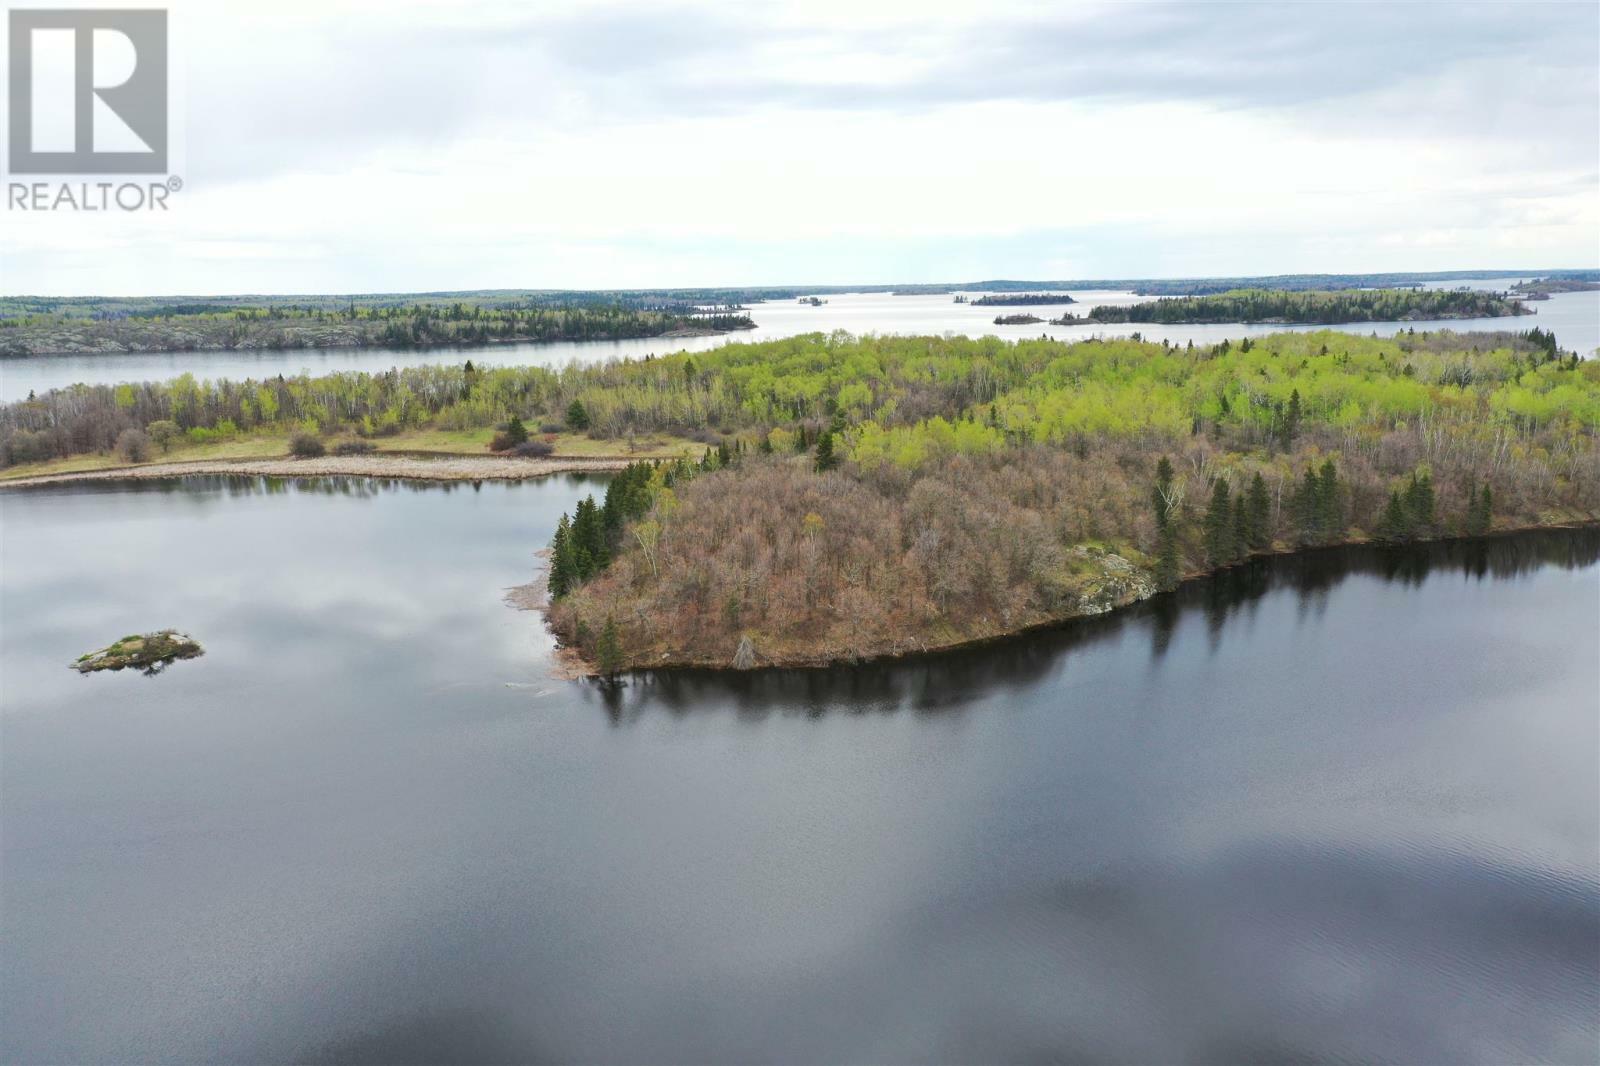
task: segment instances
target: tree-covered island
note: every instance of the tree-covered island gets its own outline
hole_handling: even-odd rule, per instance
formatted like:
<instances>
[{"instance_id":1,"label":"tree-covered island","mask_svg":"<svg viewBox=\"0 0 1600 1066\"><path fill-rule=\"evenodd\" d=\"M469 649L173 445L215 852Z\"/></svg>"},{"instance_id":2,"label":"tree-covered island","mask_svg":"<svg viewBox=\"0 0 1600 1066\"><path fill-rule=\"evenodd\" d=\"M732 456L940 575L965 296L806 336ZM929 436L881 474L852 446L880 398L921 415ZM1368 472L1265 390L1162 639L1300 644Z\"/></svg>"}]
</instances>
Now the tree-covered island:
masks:
<instances>
[{"instance_id":1,"label":"tree-covered island","mask_svg":"<svg viewBox=\"0 0 1600 1066\"><path fill-rule=\"evenodd\" d=\"M232 307L197 304L140 307L125 313L84 316L57 311L0 317L0 356L95 352L202 351L355 347L409 347L688 336L755 328L747 314L728 312L702 312L691 309L651 310L614 305L500 307L461 302L444 305L359 306L352 301L347 307L269 305Z\"/></svg>"},{"instance_id":2,"label":"tree-covered island","mask_svg":"<svg viewBox=\"0 0 1600 1066\"><path fill-rule=\"evenodd\" d=\"M1045 306L1068 305L1078 302L1065 293L1025 293L1023 294L993 294L980 297L970 301L972 306Z\"/></svg>"},{"instance_id":3,"label":"tree-covered island","mask_svg":"<svg viewBox=\"0 0 1600 1066\"><path fill-rule=\"evenodd\" d=\"M1493 293L1471 290L1353 289L1330 292L1246 289L1208 295L1168 297L1124 306L1096 305L1080 317L1069 312L1051 324L1114 323L1203 324L1210 323L1337 324L1354 322L1455 320L1512 316L1533 313L1518 301Z\"/></svg>"}]
</instances>

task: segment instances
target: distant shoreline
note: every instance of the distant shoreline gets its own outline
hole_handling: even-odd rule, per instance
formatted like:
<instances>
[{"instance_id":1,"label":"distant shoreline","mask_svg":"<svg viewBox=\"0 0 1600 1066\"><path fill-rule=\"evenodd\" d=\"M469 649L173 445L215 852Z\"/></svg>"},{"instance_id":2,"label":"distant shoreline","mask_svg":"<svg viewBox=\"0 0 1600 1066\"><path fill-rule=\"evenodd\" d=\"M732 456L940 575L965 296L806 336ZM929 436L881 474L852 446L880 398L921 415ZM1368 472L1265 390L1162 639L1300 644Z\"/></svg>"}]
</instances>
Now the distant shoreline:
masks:
<instances>
[{"instance_id":1,"label":"distant shoreline","mask_svg":"<svg viewBox=\"0 0 1600 1066\"><path fill-rule=\"evenodd\" d=\"M97 481L150 480L201 475L224 475L311 478L338 476L374 477L424 481L520 481L562 473L607 472L624 468L631 461L624 457L522 459L485 456L439 457L360 455L299 459L291 458L198 460L154 463L97 470L35 475L0 481L0 490Z\"/></svg>"}]
</instances>

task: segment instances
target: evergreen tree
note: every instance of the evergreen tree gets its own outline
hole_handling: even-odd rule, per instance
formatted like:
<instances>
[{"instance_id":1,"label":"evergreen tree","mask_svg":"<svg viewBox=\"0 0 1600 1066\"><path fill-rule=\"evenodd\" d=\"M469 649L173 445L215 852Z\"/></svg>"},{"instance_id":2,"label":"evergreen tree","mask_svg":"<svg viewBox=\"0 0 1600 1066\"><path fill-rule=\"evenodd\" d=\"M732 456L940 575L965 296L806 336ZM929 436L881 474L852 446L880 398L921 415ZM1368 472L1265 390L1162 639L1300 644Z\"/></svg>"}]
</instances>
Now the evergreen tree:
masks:
<instances>
[{"instance_id":1,"label":"evergreen tree","mask_svg":"<svg viewBox=\"0 0 1600 1066\"><path fill-rule=\"evenodd\" d=\"M1231 563L1233 556L1233 519L1229 501L1229 489L1226 481L1220 477L1214 480L1212 495L1205 518L1204 533L1206 558L1210 566L1219 567Z\"/></svg>"},{"instance_id":2,"label":"evergreen tree","mask_svg":"<svg viewBox=\"0 0 1600 1066\"><path fill-rule=\"evenodd\" d=\"M559 521L551 546L551 558L548 582L549 595L552 600L559 599L566 595L576 582L575 563L570 522L564 513Z\"/></svg>"},{"instance_id":3,"label":"evergreen tree","mask_svg":"<svg viewBox=\"0 0 1600 1066\"><path fill-rule=\"evenodd\" d=\"M1167 502L1170 494L1174 473L1172 465L1168 457L1162 456L1157 465L1155 486L1152 490L1152 500L1158 531L1165 531L1169 522Z\"/></svg>"},{"instance_id":4,"label":"evergreen tree","mask_svg":"<svg viewBox=\"0 0 1600 1066\"><path fill-rule=\"evenodd\" d=\"M1318 505L1321 492L1321 481L1316 472L1308 468L1300 486L1295 492L1292 503L1300 541L1307 544L1320 542L1322 536L1321 519L1321 511Z\"/></svg>"},{"instance_id":5,"label":"evergreen tree","mask_svg":"<svg viewBox=\"0 0 1600 1066\"><path fill-rule=\"evenodd\" d=\"M1410 538L1410 530L1406 511L1398 491L1391 491L1389 499L1375 531L1378 537L1385 540L1397 541Z\"/></svg>"},{"instance_id":6,"label":"evergreen tree","mask_svg":"<svg viewBox=\"0 0 1600 1066\"><path fill-rule=\"evenodd\" d=\"M1432 532L1435 521L1435 495L1431 481L1431 476L1426 472L1413 474L1405 493L1404 502L1408 515L1409 526L1414 533L1424 535Z\"/></svg>"},{"instance_id":7,"label":"evergreen tree","mask_svg":"<svg viewBox=\"0 0 1600 1066\"><path fill-rule=\"evenodd\" d=\"M580 580L586 581L607 565L609 558L607 538L603 520L592 496L588 496L576 505L571 535L577 550L577 562L576 570Z\"/></svg>"},{"instance_id":8,"label":"evergreen tree","mask_svg":"<svg viewBox=\"0 0 1600 1066\"><path fill-rule=\"evenodd\" d=\"M733 454L725 440L718 444L718 463L719 467L726 468L732 464Z\"/></svg>"},{"instance_id":9,"label":"evergreen tree","mask_svg":"<svg viewBox=\"0 0 1600 1066\"><path fill-rule=\"evenodd\" d=\"M1327 458L1322 466L1319 477L1317 505L1321 532L1325 538L1336 538L1344 533L1346 525L1344 506L1344 492L1338 480L1336 469L1332 460Z\"/></svg>"},{"instance_id":10,"label":"evergreen tree","mask_svg":"<svg viewBox=\"0 0 1600 1066\"><path fill-rule=\"evenodd\" d=\"M1178 586L1181 576L1181 566L1176 531L1170 523L1161 528L1154 578L1158 589L1162 591L1171 591Z\"/></svg>"},{"instance_id":11,"label":"evergreen tree","mask_svg":"<svg viewBox=\"0 0 1600 1066\"><path fill-rule=\"evenodd\" d=\"M590 416L585 407L580 400L574 399L569 406L566 413L566 423L570 429L579 430L587 430L591 424Z\"/></svg>"},{"instance_id":12,"label":"evergreen tree","mask_svg":"<svg viewBox=\"0 0 1600 1066\"><path fill-rule=\"evenodd\" d=\"M763 436L757 449L763 454L770 455L774 450L770 440L767 436Z\"/></svg>"},{"instance_id":13,"label":"evergreen tree","mask_svg":"<svg viewBox=\"0 0 1600 1066\"><path fill-rule=\"evenodd\" d=\"M1469 535L1480 536L1489 532L1492 525L1492 493L1487 484L1482 487L1481 492L1469 492L1469 497L1466 526L1466 530Z\"/></svg>"},{"instance_id":14,"label":"evergreen tree","mask_svg":"<svg viewBox=\"0 0 1600 1066\"><path fill-rule=\"evenodd\" d=\"M1245 493L1239 493L1234 499L1233 533L1231 547L1231 559L1236 562L1242 559L1249 553L1250 527Z\"/></svg>"},{"instance_id":15,"label":"evergreen tree","mask_svg":"<svg viewBox=\"0 0 1600 1066\"><path fill-rule=\"evenodd\" d=\"M1282 447L1286 451L1292 448L1294 440L1298 436L1302 417L1302 405L1298 388L1292 390L1290 399L1282 420L1281 433Z\"/></svg>"},{"instance_id":16,"label":"evergreen tree","mask_svg":"<svg viewBox=\"0 0 1600 1066\"><path fill-rule=\"evenodd\" d=\"M1246 544L1252 550L1261 550L1270 546L1272 540L1271 531L1271 503L1263 475L1258 471L1253 476L1248 493L1246 506L1248 514L1248 533Z\"/></svg>"},{"instance_id":17,"label":"evergreen tree","mask_svg":"<svg viewBox=\"0 0 1600 1066\"><path fill-rule=\"evenodd\" d=\"M824 472L832 469L838 465L838 460L834 453L834 435L830 430L821 434L817 443L815 459L815 468L817 472Z\"/></svg>"},{"instance_id":18,"label":"evergreen tree","mask_svg":"<svg viewBox=\"0 0 1600 1066\"><path fill-rule=\"evenodd\" d=\"M618 630L613 618L608 618L597 640L596 649L597 665L602 675L611 678L623 667L623 657Z\"/></svg>"}]
</instances>

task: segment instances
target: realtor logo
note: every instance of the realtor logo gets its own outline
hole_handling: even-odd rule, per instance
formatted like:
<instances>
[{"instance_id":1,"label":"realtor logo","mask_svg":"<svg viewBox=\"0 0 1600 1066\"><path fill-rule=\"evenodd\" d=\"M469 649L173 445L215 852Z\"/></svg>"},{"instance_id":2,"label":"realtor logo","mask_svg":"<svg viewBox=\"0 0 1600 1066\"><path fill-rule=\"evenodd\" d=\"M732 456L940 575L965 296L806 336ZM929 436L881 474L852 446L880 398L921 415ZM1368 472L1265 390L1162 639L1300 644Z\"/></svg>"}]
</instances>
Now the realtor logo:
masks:
<instances>
[{"instance_id":1,"label":"realtor logo","mask_svg":"<svg viewBox=\"0 0 1600 1066\"><path fill-rule=\"evenodd\" d=\"M165 174L168 166L168 54L167 11L147 9L10 10L9 15L9 169L12 174Z\"/></svg>"}]
</instances>

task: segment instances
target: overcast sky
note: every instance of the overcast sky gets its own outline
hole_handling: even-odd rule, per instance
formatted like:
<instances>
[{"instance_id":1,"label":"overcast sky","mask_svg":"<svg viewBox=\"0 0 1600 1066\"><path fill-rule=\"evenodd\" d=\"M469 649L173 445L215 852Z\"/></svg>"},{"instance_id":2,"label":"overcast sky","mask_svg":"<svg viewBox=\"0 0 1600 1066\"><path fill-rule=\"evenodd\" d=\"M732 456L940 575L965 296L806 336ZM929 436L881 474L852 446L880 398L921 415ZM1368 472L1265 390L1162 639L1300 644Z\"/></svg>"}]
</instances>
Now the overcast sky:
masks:
<instances>
[{"instance_id":1,"label":"overcast sky","mask_svg":"<svg viewBox=\"0 0 1600 1066\"><path fill-rule=\"evenodd\" d=\"M171 5L185 186L166 215L0 213L0 289L7 293L94 294L431 290L488 287L624 287L1597 266L1600 248L1600 4L1562 4L1010 4L806 0L793 5L576 4L190 0Z\"/></svg>"}]
</instances>

